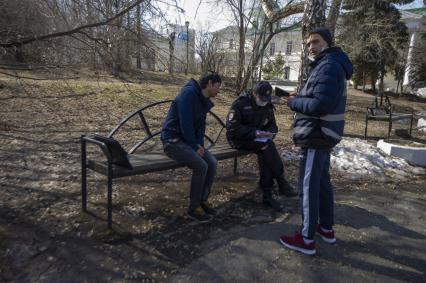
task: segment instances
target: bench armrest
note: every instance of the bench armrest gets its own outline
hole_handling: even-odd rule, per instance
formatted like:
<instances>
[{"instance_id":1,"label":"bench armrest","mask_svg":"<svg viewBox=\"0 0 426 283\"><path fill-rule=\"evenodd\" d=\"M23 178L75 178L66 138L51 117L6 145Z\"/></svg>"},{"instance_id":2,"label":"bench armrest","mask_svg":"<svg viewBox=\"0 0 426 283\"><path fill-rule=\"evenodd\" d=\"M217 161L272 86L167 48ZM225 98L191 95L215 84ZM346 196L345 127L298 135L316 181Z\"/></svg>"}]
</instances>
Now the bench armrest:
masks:
<instances>
[{"instance_id":1,"label":"bench armrest","mask_svg":"<svg viewBox=\"0 0 426 283\"><path fill-rule=\"evenodd\" d=\"M84 135L82 135L80 139L81 143L82 152L82 156L85 160L86 158L87 146L86 148L87 143L95 144L96 145L100 147L102 151L105 155L107 157L108 163L112 163L112 157L108 148L106 144L100 141L88 136Z\"/></svg>"}]
</instances>

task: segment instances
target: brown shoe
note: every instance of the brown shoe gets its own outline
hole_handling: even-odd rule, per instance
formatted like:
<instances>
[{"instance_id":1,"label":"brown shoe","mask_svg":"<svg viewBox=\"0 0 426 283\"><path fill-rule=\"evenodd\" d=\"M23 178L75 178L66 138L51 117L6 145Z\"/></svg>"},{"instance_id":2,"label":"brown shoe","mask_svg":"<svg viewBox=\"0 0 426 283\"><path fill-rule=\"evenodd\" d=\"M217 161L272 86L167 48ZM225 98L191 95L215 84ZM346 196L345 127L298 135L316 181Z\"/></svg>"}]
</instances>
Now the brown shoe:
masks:
<instances>
[{"instance_id":1,"label":"brown shoe","mask_svg":"<svg viewBox=\"0 0 426 283\"><path fill-rule=\"evenodd\" d=\"M188 211L187 216L188 214L188 217L194 220L196 220L200 223L206 223L210 222L213 218L211 215L206 213L202 207L201 206L193 210Z\"/></svg>"},{"instance_id":2,"label":"brown shoe","mask_svg":"<svg viewBox=\"0 0 426 283\"><path fill-rule=\"evenodd\" d=\"M206 213L211 215L213 216L217 215L217 211L212 207L210 203L206 201L207 202L203 202L202 201L201 206Z\"/></svg>"}]
</instances>

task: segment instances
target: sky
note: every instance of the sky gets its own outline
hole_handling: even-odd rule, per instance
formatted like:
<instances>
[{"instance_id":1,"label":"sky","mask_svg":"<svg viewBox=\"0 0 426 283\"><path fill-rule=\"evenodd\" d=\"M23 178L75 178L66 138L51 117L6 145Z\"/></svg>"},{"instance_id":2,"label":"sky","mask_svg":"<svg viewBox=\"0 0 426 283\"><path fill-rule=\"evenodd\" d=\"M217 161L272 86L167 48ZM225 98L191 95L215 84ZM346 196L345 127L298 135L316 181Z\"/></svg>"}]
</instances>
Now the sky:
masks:
<instances>
[{"instance_id":1,"label":"sky","mask_svg":"<svg viewBox=\"0 0 426 283\"><path fill-rule=\"evenodd\" d=\"M174 24L185 25L185 21L189 21L190 25L189 27L191 28L213 31L226 27L230 24L230 19L233 16L228 12L227 12L223 4L219 6L214 4L218 1L216 0L178 0L179 6L183 8L186 11L183 13L178 13L174 8L170 7L167 8L167 13L169 16L170 21Z\"/></svg>"},{"instance_id":2,"label":"sky","mask_svg":"<svg viewBox=\"0 0 426 283\"><path fill-rule=\"evenodd\" d=\"M216 5L217 0L176 0L185 11L185 13L177 13L176 10L170 7L165 8L168 15L172 23L177 24L184 25L186 20L190 22L190 28L194 28L198 30L203 29L201 30L216 31L230 25L232 18L232 14L226 9L224 4ZM399 6L400 9L406 9L422 7L423 4L422 0L416 0L411 4Z\"/></svg>"}]
</instances>

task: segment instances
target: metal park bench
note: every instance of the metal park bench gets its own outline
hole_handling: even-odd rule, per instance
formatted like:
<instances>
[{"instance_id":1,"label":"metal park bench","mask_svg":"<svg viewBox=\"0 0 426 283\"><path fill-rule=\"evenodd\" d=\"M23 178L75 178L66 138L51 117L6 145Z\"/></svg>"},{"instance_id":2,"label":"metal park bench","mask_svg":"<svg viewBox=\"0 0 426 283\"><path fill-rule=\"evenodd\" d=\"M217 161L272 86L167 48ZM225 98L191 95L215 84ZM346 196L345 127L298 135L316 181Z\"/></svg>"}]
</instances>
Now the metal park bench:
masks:
<instances>
[{"instance_id":1,"label":"metal park bench","mask_svg":"<svg viewBox=\"0 0 426 283\"><path fill-rule=\"evenodd\" d=\"M82 178L81 183L82 205L83 212L87 210L87 169L90 169L107 177L107 216L108 228L112 228L112 190L113 180L119 178L129 176L140 175L153 172L183 167L185 166L169 158L164 154L159 137L161 130L161 124L165 118L162 114L167 113L167 110L172 100L165 100L148 105L137 110L130 114L125 118L105 137L97 135L81 135L81 162ZM214 113L210 111L208 117L208 123L205 137L206 143L206 147L215 156L217 160L234 159L234 175L237 171L237 157L253 153L248 151L237 150L230 147L224 138L225 123ZM130 141L134 144L129 151L125 152L115 138L117 136ZM97 151L98 155L94 157L89 157L88 144L98 146L104 154L100 154L98 149ZM135 137L142 133L142 137L135 142ZM219 127L210 127L211 122L215 123Z\"/></svg>"},{"instance_id":2,"label":"metal park bench","mask_svg":"<svg viewBox=\"0 0 426 283\"><path fill-rule=\"evenodd\" d=\"M367 139L367 135L368 123L369 120L378 121L384 121L388 122L388 132L387 137L389 140L392 129L392 124L396 121L405 120L409 119L410 123L409 134L411 135L412 128L413 122L413 113L401 113L395 112L391 103L388 97L386 96L383 104L383 96L381 95L380 99L380 103L379 103L377 94L373 103L370 107L367 107L366 115L365 120L365 124L364 139Z\"/></svg>"}]
</instances>

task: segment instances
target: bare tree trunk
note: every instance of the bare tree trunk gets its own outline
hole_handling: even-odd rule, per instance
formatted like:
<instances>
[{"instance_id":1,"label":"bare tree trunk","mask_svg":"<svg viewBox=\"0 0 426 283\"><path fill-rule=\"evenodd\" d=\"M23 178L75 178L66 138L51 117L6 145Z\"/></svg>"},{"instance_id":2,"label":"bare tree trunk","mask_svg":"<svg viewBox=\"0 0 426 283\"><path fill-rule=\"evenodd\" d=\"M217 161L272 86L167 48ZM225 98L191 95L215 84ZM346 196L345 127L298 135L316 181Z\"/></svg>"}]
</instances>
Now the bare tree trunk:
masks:
<instances>
[{"instance_id":1,"label":"bare tree trunk","mask_svg":"<svg viewBox=\"0 0 426 283\"><path fill-rule=\"evenodd\" d=\"M399 96L399 89L400 85L402 82L403 81L399 78L397 81L397 84L395 92L396 95Z\"/></svg>"},{"instance_id":2,"label":"bare tree trunk","mask_svg":"<svg viewBox=\"0 0 426 283\"><path fill-rule=\"evenodd\" d=\"M363 89L362 87L363 92L365 92L366 80L366 74L364 70L363 75Z\"/></svg>"},{"instance_id":3,"label":"bare tree trunk","mask_svg":"<svg viewBox=\"0 0 426 283\"><path fill-rule=\"evenodd\" d=\"M383 69L380 73L379 80L379 92L382 93L384 92L384 78L385 72Z\"/></svg>"},{"instance_id":4,"label":"bare tree trunk","mask_svg":"<svg viewBox=\"0 0 426 283\"><path fill-rule=\"evenodd\" d=\"M128 68L133 69L132 62L131 51L131 47L130 45L131 41L130 42L131 37L132 37L130 32L132 28L131 24L131 20L130 13L128 13L127 16L127 28L125 40L126 40L125 45L125 51L126 49L125 58L125 62Z\"/></svg>"},{"instance_id":5,"label":"bare tree trunk","mask_svg":"<svg viewBox=\"0 0 426 283\"><path fill-rule=\"evenodd\" d=\"M302 89L308 76L309 70L309 51L306 44L307 35L308 35L310 31L317 27L323 26L325 22L325 8L326 0L310 0L305 5L305 10L303 18L302 36L303 40L303 46L301 58L301 64L299 77L298 90L299 91Z\"/></svg>"},{"instance_id":6,"label":"bare tree trunk","mask_svg":"<svg viewBox=\"0 0 426 283\"><path fill-rule=\"evenodd\" d=\"M245 39L246 33L244 21L243 6L243 0L239 0L238 4L239 22L239 43L238 64L238 68L236 80L236 84L237 96L244 89L241 84L243 71L244 71L245 59Z\"/></svg>"},{"instance_id":7,"label":"bare tree trunk","mask_svg":"<svg viewBox=\"0 0 426 283\"><path fill-rule=\"evenodd\" d=\"M371 77L372 81L371 84L373 92L376 93L377 89L376 88L376 84L377 78L376 74L372 74Z\"/></svg>"},{"instance_id":8,"label":"bare tree trunk","mask_svg":"<svg viewBox=\"0 0 426 283\"><path fill-rule=\"evenodd\" d=\"M331 5L327 20L326 25L329 29L334 39L334 35L337 21L340 14L340 9L342 4L342 0L333 0Z\"/></svg>"},{"instance_id":9,"label":"bare tree trunk","mask_svg":"<svg viewBox=\"0 0 426 283\"><path fill-rule=\"evenodd\" d=\"M137 69L141 69L141 4L138 4L136 8L136 15L137 21L136 19L137 28L136 26L137 34L136 55L136 65Z\"/></svg>"},{"instance_id":10,"label":"bare tree trunk","mask_svg":"<svg viewBox=\"0 0 426 283\"><path fill-rule=\"evenodd\" d=\"M175 35L176 35L175 32L172 32L169 36L169 72L171 75L174 71L174 53Z\"/></svg>"}]
</instances>

